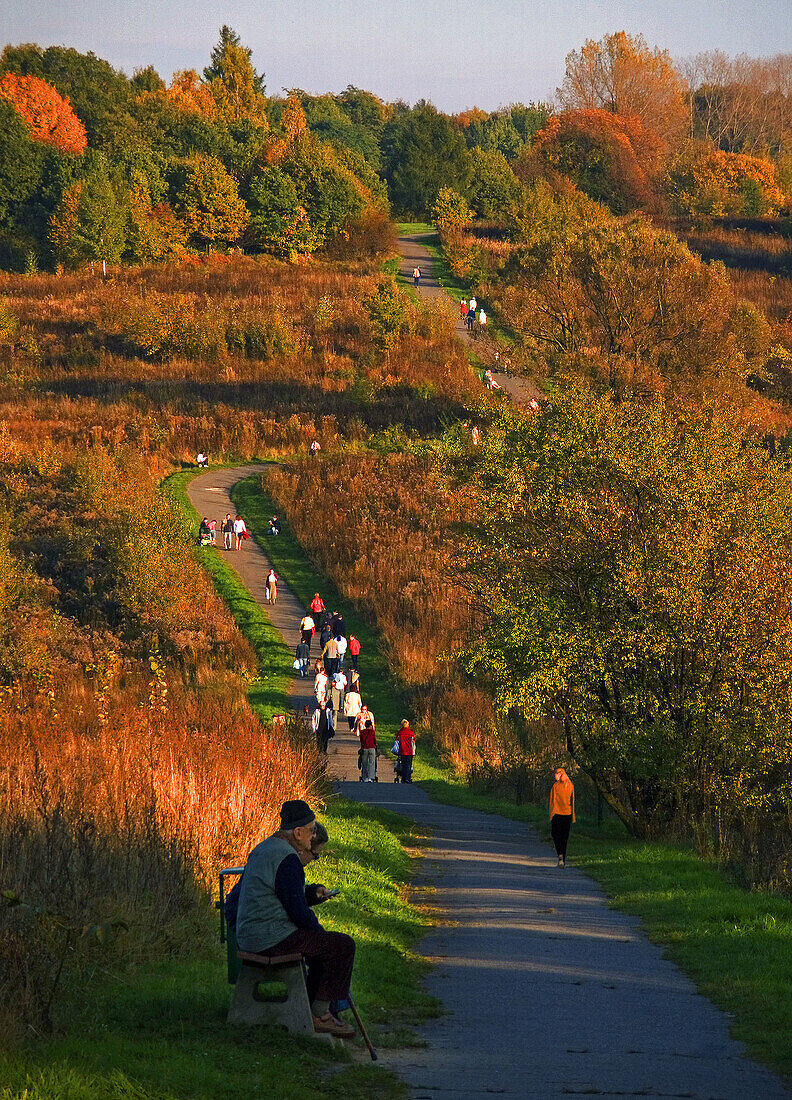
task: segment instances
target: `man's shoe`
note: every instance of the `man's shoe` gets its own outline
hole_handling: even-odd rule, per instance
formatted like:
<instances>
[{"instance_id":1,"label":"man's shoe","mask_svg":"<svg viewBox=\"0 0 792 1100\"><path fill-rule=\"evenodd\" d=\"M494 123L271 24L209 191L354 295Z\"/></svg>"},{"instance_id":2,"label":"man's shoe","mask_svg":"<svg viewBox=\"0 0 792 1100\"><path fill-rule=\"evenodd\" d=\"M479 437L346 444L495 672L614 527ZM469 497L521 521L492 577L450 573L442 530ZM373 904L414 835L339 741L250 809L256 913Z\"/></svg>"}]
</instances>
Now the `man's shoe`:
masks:
<instances>
[{"instance_id":1,"label":"man's shoe","mask_svg":"<svg viewBox=\"0 0 792 1100\"><path fill-rule=\"evenodd\" d=\"M343 1039L350 1039L355 1036L357 1030L334 1016L329 1011L320 1017L312 1016L315 1033L328 1034Z\"/></svg>"}]
</instances>

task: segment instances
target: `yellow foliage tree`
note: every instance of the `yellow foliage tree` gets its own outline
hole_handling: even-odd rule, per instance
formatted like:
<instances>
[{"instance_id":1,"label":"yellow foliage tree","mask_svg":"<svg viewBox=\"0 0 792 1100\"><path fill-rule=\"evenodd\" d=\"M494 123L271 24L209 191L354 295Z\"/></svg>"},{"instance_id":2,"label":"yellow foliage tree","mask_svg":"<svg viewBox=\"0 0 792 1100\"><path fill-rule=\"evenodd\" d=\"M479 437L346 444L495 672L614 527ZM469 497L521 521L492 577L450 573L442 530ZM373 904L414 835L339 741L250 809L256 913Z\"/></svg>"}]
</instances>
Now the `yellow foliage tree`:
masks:
<instances>
[{"instance_id":1,"label":"yellow foliage tree","mask_svg":"<svg viewBox=\"0 0 792 1100\"><path fill-rule=\"evenodd\" d=\"M680 214L700 214L718 217L729 215L775 215L790 201L778 185L775 166L767 160L742 154L731 153L700 146L683 151L670 164L667 177L669 195L673 208Z\"/></svg>"}]
</instances>

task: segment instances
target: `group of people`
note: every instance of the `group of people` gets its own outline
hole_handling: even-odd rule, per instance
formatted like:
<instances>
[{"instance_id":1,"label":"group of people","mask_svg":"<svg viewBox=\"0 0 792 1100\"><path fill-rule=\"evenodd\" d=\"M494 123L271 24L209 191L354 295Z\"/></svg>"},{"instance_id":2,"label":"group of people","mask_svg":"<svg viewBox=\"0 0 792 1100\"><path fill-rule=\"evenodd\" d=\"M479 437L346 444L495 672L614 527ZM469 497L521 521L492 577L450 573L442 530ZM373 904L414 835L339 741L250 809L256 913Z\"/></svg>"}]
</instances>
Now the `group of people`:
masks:
<instances>
[{"instance_id":1,"label":"group of people","mask_svg":"<svg viewBox=\"0 0 792 1100\"><path fill-rule=\"evenodd\" d=\"M460 299L460 319L475 339L486 331L487 320L487 316L483 307L479 307L475 296L468 299ZM478 308L478 318L477 315L477 306Z\"/></svg>"},{"instance_id":2,"label":"group of people","mask_svg":"<svg viewBox=\"0 0 792 1100\"><path fill-rule=\"evenodd\" d=\"M245 522L241 516L237 514L234 518L229 512L220 523L220 530L223 535L224 543L224 549L229 550L234 549L239 550L244 540L250 537ZM216 520L203 516L199 526L199 541L202 546L216 546L218 524Z\"/></svg>"},{"instance_id":3,"label":"group of people","mask_svg":"<svg viewBox=\"0 0 792 1100\"><path fill-rule=\"evenodd\" d=\"M377 782L377 758L381 754L377 741L374 712L362 701L358 663L361 647L359 640L353 634L348 636L343 617L339 612L329 610L317 591L299 624L300 638L295 650L294 668L303 678L307 678L312 645L318 634L319 653L314 665L314 694L316 702L311 718L311 726L320 752L326 755L330 739L335 736L337 722L342 715L347 719L349 730L357 736L359 744L358 760L361 782ZM396 757L395 782L412 782L412 767L415 754L415 735L405 718L390 750Z\"/></svg>"}]
</instances>

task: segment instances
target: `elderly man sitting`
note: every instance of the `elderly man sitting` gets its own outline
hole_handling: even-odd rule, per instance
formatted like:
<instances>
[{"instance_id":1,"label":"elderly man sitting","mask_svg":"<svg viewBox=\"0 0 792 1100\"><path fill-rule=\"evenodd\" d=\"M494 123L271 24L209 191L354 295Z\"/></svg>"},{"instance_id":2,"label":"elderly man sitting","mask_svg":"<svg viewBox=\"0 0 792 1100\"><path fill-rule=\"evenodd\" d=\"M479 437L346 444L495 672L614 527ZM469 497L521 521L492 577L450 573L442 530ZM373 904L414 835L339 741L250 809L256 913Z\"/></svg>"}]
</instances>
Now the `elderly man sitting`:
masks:
<instances>
[{"instance_id":1,"label":"elderly man sitting","mask_svg":"<svg viewBox=\"0 0 792 1100\"><path fill-rule=\"evenodd\" d=\"M330 1002L348 998L356 944L347 934L324 931L311 907L327 900L330 892L322 885L305 885L304 865L313 857L311 846L316 832L315 816L306 802L293 799L282 804L280 830L256 846L249 856L240 888L236 933L240 950L272 957L300 952L305 958L308 970L307 985L315 1031L351 1039L356 1030L330 1013Z\"/></svg>"}]
</instances>

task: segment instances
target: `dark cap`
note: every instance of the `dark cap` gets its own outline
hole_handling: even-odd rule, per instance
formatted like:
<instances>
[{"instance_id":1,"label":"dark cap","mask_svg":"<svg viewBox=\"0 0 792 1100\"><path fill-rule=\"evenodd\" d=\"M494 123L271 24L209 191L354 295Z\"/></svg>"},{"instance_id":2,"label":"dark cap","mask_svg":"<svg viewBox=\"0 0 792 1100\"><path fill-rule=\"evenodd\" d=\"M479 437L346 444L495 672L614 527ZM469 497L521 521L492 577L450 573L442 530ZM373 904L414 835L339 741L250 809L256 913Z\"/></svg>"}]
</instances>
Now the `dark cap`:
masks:
<instances>
[{"instance_id":1,"label":"dark cap","mask_svg":"<svg viewBox=\"0 0 792 1100\"><path fill-rule=\"evenodd\" d=\"M285 802L281 808L281 830L286 831L312 823L315 819L315 815L306 802L302 800L291 800Z\"/></svg>"}]
</instances>

